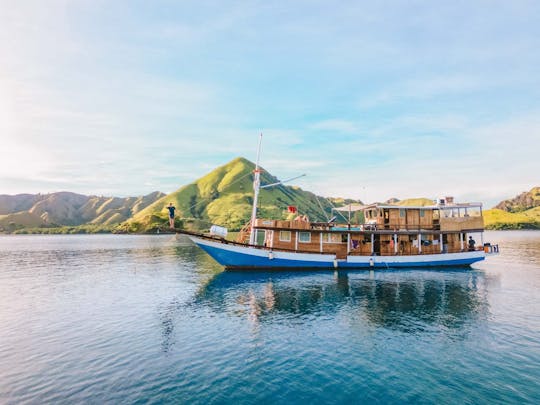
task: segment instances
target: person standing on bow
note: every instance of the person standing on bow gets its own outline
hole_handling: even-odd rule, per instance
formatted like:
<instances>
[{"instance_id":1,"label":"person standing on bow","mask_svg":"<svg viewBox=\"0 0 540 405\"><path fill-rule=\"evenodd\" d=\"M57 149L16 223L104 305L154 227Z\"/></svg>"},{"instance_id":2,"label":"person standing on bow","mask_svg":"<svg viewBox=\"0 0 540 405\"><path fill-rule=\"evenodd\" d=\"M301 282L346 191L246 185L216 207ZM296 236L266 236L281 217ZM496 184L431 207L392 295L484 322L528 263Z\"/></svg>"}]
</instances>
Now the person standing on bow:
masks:
<instances>
[{"instance_id":1,"label":"person standing on bow","mask_svg":"<svg viewBox=\"0 0 540 405\"><path fill-rule=\"evenodd\" d=\"M169 206L166 207L169 212L169 224L171 229L174 229L174 224L175 210L176 208L174 207L172 201L171 203L170 201Z\"/></svg>"}]
</instances>

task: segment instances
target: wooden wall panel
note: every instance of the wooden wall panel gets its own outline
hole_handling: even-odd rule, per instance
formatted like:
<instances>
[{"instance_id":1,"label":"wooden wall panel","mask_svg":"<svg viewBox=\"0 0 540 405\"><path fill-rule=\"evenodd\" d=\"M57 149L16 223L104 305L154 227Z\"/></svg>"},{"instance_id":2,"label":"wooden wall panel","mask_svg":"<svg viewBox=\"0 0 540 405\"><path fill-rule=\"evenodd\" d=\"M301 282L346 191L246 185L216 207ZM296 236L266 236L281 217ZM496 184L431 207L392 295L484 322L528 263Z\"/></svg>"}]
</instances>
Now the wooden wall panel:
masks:
<instances>
[{"instance_id":1,"label":"wooden wall panel","mask_svg":"<svg viewBox=\"0 0 540 405\"><path fill-rule=\"evenodd\" d=\"M441 230L446 231L457 231L473 229L483 229L484 226L483 217L473 217L447 218L441 217L440 220Z\"/></svg>"}]
</instances>

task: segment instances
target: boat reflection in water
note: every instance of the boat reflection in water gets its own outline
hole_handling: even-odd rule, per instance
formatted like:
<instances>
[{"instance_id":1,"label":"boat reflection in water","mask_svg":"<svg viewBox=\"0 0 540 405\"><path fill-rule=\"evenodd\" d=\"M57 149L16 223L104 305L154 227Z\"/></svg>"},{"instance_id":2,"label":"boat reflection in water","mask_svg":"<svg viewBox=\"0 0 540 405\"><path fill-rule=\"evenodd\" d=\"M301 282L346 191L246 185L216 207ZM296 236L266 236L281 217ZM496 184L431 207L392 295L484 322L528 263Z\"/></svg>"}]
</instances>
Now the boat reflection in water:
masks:
<instances>
[{"instance_id":1,"label":"boat reflection in water","mask_svg":"<svg viewBox=\"0 0 540 405\"><path fill-rule=\"evenodd\" d=\"M481 271L461 270L439 272L421 270L389 271L380 272L346 272L341 271L320 273L243 272L223 272L218 274L199 290L193 304L202 305L218 312L223 312L236 316L244 316L261 323L278 321L279 317L296 318L331 317L341 313L372 325L406 331L412 326L415 331L437 327L458 329L467 322L486 319L488 311L486 276Z\"/></svg>"}]
</instances>

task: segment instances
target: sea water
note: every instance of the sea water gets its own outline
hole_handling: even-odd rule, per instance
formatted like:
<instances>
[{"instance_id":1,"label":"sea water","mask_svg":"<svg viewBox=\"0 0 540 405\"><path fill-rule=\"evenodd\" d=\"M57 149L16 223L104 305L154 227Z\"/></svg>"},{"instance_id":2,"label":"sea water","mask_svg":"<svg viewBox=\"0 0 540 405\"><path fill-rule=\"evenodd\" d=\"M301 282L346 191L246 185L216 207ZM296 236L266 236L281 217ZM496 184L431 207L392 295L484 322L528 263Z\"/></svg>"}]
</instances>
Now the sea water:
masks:
<instances>
[{"instance_id":1,"label":"sea water","mask_svg":"<svg viewBox=\"0 0 540 405\"><path fill-rule=\"evenodd\" d=\"M499 244L501 253L469 268L295 272L226 272L184 237L105 235L27 236L0 236L0 403L198 403L202 404L249 403L540 403L540 232L487 232L485 239Z\"/></svg>"}]
</instances>

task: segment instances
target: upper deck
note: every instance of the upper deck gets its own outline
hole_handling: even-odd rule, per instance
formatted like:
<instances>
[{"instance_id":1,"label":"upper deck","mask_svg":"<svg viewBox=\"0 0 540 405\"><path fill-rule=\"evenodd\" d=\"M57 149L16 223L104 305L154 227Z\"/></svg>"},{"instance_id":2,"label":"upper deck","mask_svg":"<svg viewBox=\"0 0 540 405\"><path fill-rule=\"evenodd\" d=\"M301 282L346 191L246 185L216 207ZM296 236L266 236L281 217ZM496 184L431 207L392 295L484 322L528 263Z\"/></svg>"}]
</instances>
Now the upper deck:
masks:
<instances>
[{"instance_id":1,"label":"upper deck","mask_svg":"<svg viewBox=\"0 0 540 405\"><path fill-rule=\"evenodd\" d=\"M484 226L481 203L467 203L455 204L450 204L427 206L400 206L381 204L375 204L364 207L363 211L364 215L364 227L372 227L379 230L391 230L395 231L406 230L433 230L446 232L475 231L483 230Z\"/></svg>"},{"instance_id":2,"label":"upper deck","mask_svg":"<svg viewBox=\"0 0 540 405\"><path fill-rule=\"evenodd\" d=\"M358 232L397 233L436 232L478 232L484 229L481 203L467 203L455 204L450 204L427 206L401 206L385 204L374 204L366 206L345 207L339 211L349 213L350 218L352 213L361 211L362 215L359 221L343 224L333 223L316 223L297 220L274 220L258 219L255 223L255 228L264 229L287 229L346 232Z\"/></svg>"}]
</instances>

